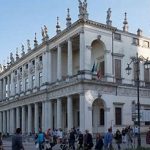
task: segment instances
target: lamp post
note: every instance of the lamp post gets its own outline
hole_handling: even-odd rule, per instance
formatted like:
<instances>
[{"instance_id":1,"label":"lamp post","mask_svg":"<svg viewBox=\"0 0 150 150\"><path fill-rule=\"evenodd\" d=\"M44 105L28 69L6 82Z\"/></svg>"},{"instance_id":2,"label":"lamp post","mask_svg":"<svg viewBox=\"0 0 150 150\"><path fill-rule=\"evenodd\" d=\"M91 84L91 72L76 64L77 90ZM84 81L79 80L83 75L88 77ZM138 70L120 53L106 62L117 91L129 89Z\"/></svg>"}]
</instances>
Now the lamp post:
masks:
<instances>
[{"instance_id":1,"label":"lamp post","mask_svg":"<svg viewBox=\"0 0 150 150\"><path fill-rule=\"evenodd\" d=\"M127 66L126 71L128 75L132 73L131 72L132 68L130 66L133 62L136 66L135 70L136 74L137 90L137 104L138 122L137 121L138 125L138 132L139 130L138 135L138 147L141 147L141 140L140 125L140 101L139 96L140 98L139 92L140 82L139 78L140 72L140 62L144 62L144 65L146 69L149 69L150 67L150 61L142 56L138 56L138 52L136 55L136 57L131 57L131 62L127 64Z\"/></svg>"}]
</instances>

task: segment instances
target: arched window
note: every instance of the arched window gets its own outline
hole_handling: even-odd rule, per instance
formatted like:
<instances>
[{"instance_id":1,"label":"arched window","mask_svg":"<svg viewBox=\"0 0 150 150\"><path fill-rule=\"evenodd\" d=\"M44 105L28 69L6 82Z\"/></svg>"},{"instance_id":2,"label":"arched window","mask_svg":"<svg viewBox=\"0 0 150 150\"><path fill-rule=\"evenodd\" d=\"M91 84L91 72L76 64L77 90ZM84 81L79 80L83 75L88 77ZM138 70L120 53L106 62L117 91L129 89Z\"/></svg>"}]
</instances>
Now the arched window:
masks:
<instances>
[{"instance_id":1,"label":"arched window","mask_svg":"<svg viewBox=\"0 0 150 150\"><path fill-rule=\"evenodd\" d=\"M102 107L100 110L100 125L104 125L104 109Z\"/></svg>"}]
</instances>

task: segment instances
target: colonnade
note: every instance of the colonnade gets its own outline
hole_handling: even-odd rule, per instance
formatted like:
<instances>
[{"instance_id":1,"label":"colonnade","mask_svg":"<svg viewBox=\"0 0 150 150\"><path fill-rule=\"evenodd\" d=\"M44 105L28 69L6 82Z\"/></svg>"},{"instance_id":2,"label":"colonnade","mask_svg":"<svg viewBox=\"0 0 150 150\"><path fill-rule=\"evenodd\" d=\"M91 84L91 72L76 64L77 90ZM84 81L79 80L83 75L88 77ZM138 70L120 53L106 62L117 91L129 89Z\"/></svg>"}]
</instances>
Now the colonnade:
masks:
<instances>
[{"instance_id":1,"label":"colonnade","mask_svg":"<svg viewBox=\"0 0 150 150\"><path fill-rule=\"evenodd\" d=\"M81 93L78 98L74 100L72 95L68 96L67 95L65 103L63 102L64 98L60 98L53 100L48 100L35 103L31 103L27 105L20 106L11 108L11 109L0 111L0 132L13 134L14 133L16 128L21 128L23 134L37 133L40 127L44 131L45 131L49 128L53 129L54 128L62 128L68 130L70 130L76 123L76 127L80 127L80 129L85 130L85 119L83 118L85 115L84 109L83 109L85 100L84 102L83 96ZM75 108L78 109L79 116L75 115L73 111ZM66 113L64 110L64 105L67 105L66 106ZM65 119L62 118L65 116ZM78 122L80 123L78 125L77 121Z\"/></svg>"}]
</instances>

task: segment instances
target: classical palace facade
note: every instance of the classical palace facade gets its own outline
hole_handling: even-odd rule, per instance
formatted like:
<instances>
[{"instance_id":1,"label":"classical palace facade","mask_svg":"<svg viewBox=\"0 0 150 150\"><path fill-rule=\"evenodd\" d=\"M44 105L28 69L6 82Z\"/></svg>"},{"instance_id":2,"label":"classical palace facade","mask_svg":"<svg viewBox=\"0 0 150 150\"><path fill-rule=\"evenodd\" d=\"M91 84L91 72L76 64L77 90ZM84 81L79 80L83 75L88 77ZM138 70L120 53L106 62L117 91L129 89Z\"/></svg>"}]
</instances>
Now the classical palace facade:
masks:
<instances>
[{"instance_id":1,"label":"classical palace facade","mask_svg":"<svg viewBox=\"0 0 150 150\"><path fill-rule=\"evenodd\" d=\"M58 17L57 20L56 30L57 34L53 38L49 38L46 25L42 31L42 43L38 44L35 34L34 48L30 48L30 41L27 42L27 53L24 52L24 47L22 44L22 52L20 57L17 52L15 58L10 53L10 59L7 65L1 66L0 79L0 132L13 134L16 128L21 127L23 133L28 133L37 132L40 127L44 132L49 128L60 128L67 130L73 127L80 128L81 132L87 129L93 133L106 131L111 125L114 129L120 129L129 125L133 125L137 123L137 93L136 72L134 63L130 65L132 69L130 75L126 74L127 63L131 63L131 58L136 57L137 54L146 58L150 55L150 39L142 35L142 32L139 28L136 34L128 32L128 23L126 13L123 25L123 31L112 26L111 15L111 10L108 8L107 15L106 24L99 23L88 19L87 2L83 2L79 1L79 19L72 24L68 8L66 28L61 32ZM144 68L144 63L140 62L140 102L141 130L145 131L150 123L150 70Z\"/></svg>"}]
</instances>

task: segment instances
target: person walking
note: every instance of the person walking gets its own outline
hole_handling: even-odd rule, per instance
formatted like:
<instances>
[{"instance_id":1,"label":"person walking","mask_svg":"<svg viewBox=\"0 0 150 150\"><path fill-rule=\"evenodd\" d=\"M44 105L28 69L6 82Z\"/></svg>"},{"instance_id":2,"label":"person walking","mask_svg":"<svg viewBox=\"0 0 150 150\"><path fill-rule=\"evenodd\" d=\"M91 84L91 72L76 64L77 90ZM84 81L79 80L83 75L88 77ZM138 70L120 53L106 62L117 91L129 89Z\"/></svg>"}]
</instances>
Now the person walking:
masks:
<instances>
[{"instance_id":1,"label":"person walking","mask_svg":"<svg viewBox=\"0 0 150 150\"><path fill-rule=\"evenodd\" d=\"M108 131L104 136L104 149L107 150L113 150L112 141L113 139L112 128L109 128Z\"/></svg>"},{"instance_id":2,"label":"person walking","mask_svg":"<svg viewBox=\"0 0 150 150\"><path fill-rule=\"evenodd\" d=\"M83 149L83 135L81 131L79 131L78 138L78 149L80 149L78 150Z\"/></svg>"},{"instance_id":3,"label":"person walking","mask_svg":"<svg viewBox=\"0 0 150 150\"><path fill-rule=\"evenodd\" d=\"M84 150L91 150L93 146L93 141L91 133L90 134L88 130L85 130L84 141Z\"/></svg>"},{"instance_id":4,"label":"person walking","mask_svg":"<svg viewBox=\"0 0 150 150\"><path fill-rule=\"evenodd\" d=\"M118 128L115 134L115 137L114 137L116 141L117 147L118 150L121 150L122 137L121 133L119 129Z\"/></svg>"},{"instance_id":5,"label":"person walking","mask_svg":"<svg viewBox=\"0 0 150 150\"><path fill-rule=\"evenodd\" d=\"M12 137L12 150L24 150L24 147L22 141L21 128L17 128L16 131L15 135Z\"/></svg>"},{"instance_id":6,"label":"person walking","mask_svg":"<svg viewBox=\"0 0 150 150\"><path fill-rule=\"evenodd\" d=\"M44 147L45 138L45 134L43 133L41 129L39 129L39 133L37 138L37 142L39 145L39 150L42 150Z\"/></svg>"},{"instance_id":7,"label":"person walking","mask_svg":"<svg viewBox=\"0 0 150 150\"><path fill-rule=\"evenodd\" d=\"M2 137L2 133L0 131L0 150L3 150L3 146Z\"/></svg>"},{"instance_id":8,"label":"person walking","mask_svg":"<svg viewBox=\"0 0 150 150\"><path fill-rule=\"evenodd\" d=\"M99 132L98 134L97 132L96 137L96 141L95 150L102 150L103 148L103 144L104 146L103 140Z\"/></svg>"},{"instance_id":9,"label":"person walking","mask_svg":"<svg viewBox=\"0 0 150 150\"><path fill-rule=\"evenodd\" d=\"M149 130L146 135L146 144L150 144L150 127Z\"/></svg>"}]
</instances>

